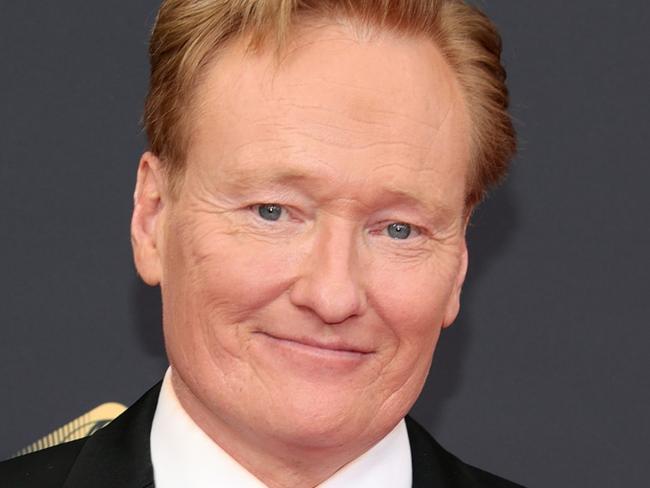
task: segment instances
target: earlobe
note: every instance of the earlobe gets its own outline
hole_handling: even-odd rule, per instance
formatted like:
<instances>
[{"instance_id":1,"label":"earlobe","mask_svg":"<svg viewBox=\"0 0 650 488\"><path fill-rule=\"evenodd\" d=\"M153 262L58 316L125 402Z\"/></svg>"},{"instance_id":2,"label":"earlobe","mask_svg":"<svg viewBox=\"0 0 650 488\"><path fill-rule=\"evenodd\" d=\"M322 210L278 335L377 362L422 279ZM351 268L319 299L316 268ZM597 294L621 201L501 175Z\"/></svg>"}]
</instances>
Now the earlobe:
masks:
<instances>
[{"instance_id":1,"label":"earlobe","mask_svg":"<svg viewBox=\"0 0 650 488\"><path fill-rule=\"evenodd\" d=\"M138 169L134 197L134 206L131 224L131 238L135 265L138 273L146 283L152 286L158 285L162 278L162 238L164 198L163 184L164 180L160 161L152 152L145 152L141 157Z\"/></svg>"}]
</instances>

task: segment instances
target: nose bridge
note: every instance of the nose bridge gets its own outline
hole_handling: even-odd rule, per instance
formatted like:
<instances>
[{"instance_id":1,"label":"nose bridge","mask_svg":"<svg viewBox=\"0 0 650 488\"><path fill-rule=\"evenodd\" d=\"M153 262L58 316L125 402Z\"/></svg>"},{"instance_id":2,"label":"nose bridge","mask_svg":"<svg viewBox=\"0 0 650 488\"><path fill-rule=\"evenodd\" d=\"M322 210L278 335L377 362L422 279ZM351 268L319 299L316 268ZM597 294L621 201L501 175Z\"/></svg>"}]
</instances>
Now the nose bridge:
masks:
<instances>
[{"instance_id":1,"label":"nose bridge","mask_svg":"<svg viewBox=\"0 0 650 488\"><path fill-rule=\"evenodd\" d=\"M342 219L329 219L333 221L323 226L314 244L314 253L313 257L320 262L316 264L325 268L323 271L331 274L333 278L337 277L344 281L348 281L351 276L356 259L356 249L353 232L350 225Z\"/></svg>"},{"instance_id":2,"label":"nose bridge","mask_svg":"<svg viewBox=\"0 0 650 488\"><path fill-rule=\"evenodd\" d=\"M294 302L298 305L307 307L320 316L323 321L329 323L340 323L352 316L359 315L365 308L365 294L360 273L358 242L354 225L342 218L332 216L324 220L317 226L309 255L303 264L301 275L294 287L293 294Z\"/></svg>"}]
</instances>

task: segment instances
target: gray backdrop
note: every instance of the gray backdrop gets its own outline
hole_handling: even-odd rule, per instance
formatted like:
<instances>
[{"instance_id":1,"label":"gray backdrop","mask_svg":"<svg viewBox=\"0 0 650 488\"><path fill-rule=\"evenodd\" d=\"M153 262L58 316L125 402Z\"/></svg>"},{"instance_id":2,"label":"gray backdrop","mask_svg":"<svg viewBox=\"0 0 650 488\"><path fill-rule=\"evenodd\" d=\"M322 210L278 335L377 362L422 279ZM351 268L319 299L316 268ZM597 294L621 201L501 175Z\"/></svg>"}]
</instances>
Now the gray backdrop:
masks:
<instances>
[{"instance_id":1,"label":"gray backdrop","mask_svg":"<svg viewBox=\"0 0 650 488\"><path fill-rule=\"evenodd\" d=\"M501 27L521 148L507 184L479 209L469 233L471 263L462 312L456 324L443 334L429 382L413 413L448 448L466 460L533 487L593 487L648 486L650 364L647 351L650 335L648 288L650 233L647 189L650 181L649 141L650 3L645 0L493 1L480 3ZM161 377L166 365L161 340L158 292L139 284L130 262L129 223L135 169L145 142L138 124L147 80L146 40L158 3L153 0L118 2L71 0L57 2L0 0L0 459L101 402L113 400L129 404Z\"/></svg>"}]
</instances>

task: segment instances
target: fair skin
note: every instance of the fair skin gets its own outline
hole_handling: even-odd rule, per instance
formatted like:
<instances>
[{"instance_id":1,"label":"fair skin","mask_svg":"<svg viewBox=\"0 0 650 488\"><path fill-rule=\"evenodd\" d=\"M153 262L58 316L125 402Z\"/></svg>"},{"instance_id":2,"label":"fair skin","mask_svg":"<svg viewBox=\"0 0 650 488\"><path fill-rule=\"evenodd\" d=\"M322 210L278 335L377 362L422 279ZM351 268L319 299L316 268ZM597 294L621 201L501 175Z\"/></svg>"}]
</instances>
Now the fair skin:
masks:
<instances>
[{"instance_id":1,"label":"fair skin","mask_svg":"<svg viewBox=\"0 0 650 488\"><path fill-rule=\"evenodd\" d=\"M458 312L460 291L467 267L465 190L470 123L454 76L434 45L428 40L382 33L361 40L350 27L328 24L299 30L278 66L271 51L244 54L242 40L232 43L210 66L196 92L192 115L192 138L180 192L173 199L157 156L145 152L139 165L131 236L137 270L147 283L161 286L166 347L173 372L172 383L183 407L206 434L269 487L314 487L375 444L404 417L421 391L441 329L451 324Z\"/></svg>"}]
</instances>

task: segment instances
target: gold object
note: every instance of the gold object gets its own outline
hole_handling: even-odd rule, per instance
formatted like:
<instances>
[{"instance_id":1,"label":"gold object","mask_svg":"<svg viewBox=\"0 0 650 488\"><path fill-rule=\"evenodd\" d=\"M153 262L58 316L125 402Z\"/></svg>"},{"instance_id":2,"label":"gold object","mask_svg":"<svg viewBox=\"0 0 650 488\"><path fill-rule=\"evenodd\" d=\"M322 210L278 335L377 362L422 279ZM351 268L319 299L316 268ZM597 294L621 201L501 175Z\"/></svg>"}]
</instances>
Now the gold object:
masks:
<instances>
[{"instance_id":1,"label":"gold object","mask_svg":"<svg viewBox=\"0 0 650 488\"><path fill-rule=\"evenodd\" d=\"M83 415L75 419L17 452L14 457L30 453L66 442L76 440L90 435L98 430L107 424L126 410L125 406L118 403L105 403L95 408Z\"/></svg>"}]
</instances>

